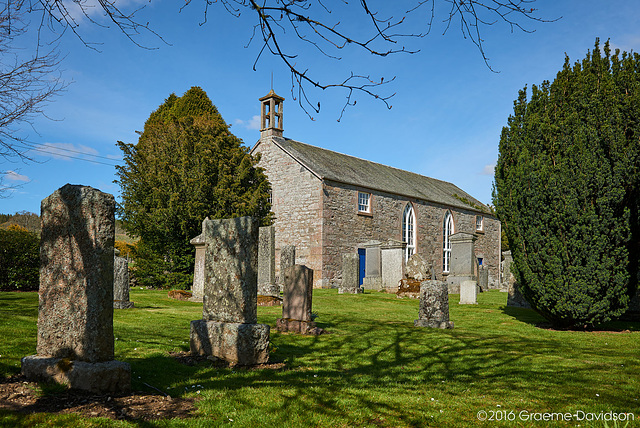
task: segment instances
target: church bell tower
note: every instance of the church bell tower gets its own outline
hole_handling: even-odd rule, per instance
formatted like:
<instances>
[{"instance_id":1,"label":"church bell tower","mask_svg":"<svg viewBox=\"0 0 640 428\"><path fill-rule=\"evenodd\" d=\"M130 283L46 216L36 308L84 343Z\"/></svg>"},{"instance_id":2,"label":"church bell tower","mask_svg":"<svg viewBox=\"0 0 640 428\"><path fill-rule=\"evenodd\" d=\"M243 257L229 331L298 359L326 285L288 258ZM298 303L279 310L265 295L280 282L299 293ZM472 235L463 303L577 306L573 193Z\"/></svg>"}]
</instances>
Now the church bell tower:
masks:
<instances>
[{"instance_id":1,"label":"church bell tower","mask_svg":"<svg viewBox=\"0 0 640 428\"><path fill-rule=\"evenodd\" d=\"M272 90L265 96L259 99L261 102L261 138L272 136L283 137L283 104L284 98L279 96Z\"/></svg>"}]
</instances>

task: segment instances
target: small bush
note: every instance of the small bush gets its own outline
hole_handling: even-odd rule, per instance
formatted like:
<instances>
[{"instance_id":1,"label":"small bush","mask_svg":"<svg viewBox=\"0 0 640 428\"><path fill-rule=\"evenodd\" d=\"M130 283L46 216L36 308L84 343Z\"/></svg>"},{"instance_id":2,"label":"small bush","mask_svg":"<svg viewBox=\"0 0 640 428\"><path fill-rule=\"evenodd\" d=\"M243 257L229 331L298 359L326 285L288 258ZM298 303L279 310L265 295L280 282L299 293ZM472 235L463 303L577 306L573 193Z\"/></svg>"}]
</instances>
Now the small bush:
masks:
<instances>
[{"instance_id":1,"label":"small bush","mask_svg":"<svg viewBox=\"0 0 640 428\"><path fill-rule=\"evenodd\" d=\"M0 290L7 291L37 291L39 287L39 267L40 263L39 252L40 241L37 234L17 225L12 225L6 230L0 230Z\"/></svg>"},{"instance_id":2,"label":"small bush","mask_svg":"<svg viewBox=\"0 0 640 428\"><path fill-rule=\"evenodd\" d=\"M114 246L114 247L120 251L120 257L124 257L135 258L136 246L135 244L131 244L124 241L116 240Z\"/></svg>"}]
</instances>

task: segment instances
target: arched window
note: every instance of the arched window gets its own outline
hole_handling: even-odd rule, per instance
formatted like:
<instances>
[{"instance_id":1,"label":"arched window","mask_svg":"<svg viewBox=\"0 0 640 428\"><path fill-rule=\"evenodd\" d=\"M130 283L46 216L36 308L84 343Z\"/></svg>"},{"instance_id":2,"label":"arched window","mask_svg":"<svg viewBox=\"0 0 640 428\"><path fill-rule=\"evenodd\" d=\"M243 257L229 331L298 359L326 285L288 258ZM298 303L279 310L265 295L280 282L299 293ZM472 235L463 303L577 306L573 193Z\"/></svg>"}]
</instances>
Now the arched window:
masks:
<instances>
[{"instance_id":1,"label":"arched window","mask_svg":"<svg viewBox=\"0 0 640 428\"><path fill-rule=\"evenodd\" d=\"M416 246L415 241L415 213L410 202L405 208L403 213L402 224L402 237L403 241L407 244L405 250L405 260L407 261L414 254Z\"/></svg>"},{"instance_id":2,"label":"arched window","mask_svg":"<svg viewBox=\"0 0 640 428\"><path fill-rule=\"evenodd\" d=\"M454 227L453 218L451 212L447 211L444 218L443 227L443 272L448 273L450 269L451 250L451 246L450 235L454 233Z\"/></svg>"}]
</instances>

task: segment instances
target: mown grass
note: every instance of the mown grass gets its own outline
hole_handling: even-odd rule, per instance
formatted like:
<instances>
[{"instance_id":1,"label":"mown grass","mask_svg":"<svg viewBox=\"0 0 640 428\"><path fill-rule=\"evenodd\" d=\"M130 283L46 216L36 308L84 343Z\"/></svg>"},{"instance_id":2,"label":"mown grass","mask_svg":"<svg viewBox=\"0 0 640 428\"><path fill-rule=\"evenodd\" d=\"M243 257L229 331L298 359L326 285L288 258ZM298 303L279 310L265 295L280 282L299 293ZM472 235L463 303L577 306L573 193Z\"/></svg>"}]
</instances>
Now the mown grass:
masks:
<instances>
[{"instance_id":1,"label":"mown grass","mask_svg":"<svg viewBox=\"0 0 640 428\"><path fill-rule=\"evenodd\" d=\"M394 295L374 292L361 295L338 295L336 290L314 290L313 312L318 314L317 323L332 333L315 337L271 332L272 360L286 363L282 370L248 370L240 368L217 368L207 362L193 367L180 364L167 353L188 350L189 322L202 317L200 304L170 300L164 291L131 290L136 309L115 311L116 359L131 363L133 390L153 392L153 387L177 397L199 396L197 415L192 419L145 422L137 426L196 426L287 427L310 426L333 427L364 426L605 426L602 421L538 422L519 419L520 412L587 413L632 412L637 420L628 426L640 426L640 326L636 323L611 323L608 331L584 332L544 330L535 326L543 320L531 310L505 307L506 295L495 291L480 294L478 306L458 305L458 295L450 295L450 311L455 330L435 330L412 327L418 312L418 301L398 299ZM0 293L0 377L18 373L21 356L34 354L36 342L37 298L36 293ZM0 424L16 426L133 426L137 423L52 415L21 415L0 411ZM274 325L282 310L278 307L258 307L259 322ZM479 410L498 418L513 410L514 421L478 421Z\"/></svg>"}]
</instances>

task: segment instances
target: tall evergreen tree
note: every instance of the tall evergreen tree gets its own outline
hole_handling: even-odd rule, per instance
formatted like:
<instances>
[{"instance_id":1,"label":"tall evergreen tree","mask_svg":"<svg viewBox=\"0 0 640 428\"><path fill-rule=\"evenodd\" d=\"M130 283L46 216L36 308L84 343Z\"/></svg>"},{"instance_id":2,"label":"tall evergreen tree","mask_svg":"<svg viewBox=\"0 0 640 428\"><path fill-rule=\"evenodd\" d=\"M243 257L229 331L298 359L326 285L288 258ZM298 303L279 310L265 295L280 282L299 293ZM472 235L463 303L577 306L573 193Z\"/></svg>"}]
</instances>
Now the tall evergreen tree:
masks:
<instances>
[{"instance_id":1,"label":"tall evergreen tree","mask_svg":"<svg viewBox=\"0 0 640 428\"><path fill-rule=\"evenodd\" d=\"M189 241L201 232L201 224L204 218L225 218L250 215L261 219L261 224L269 224L270 218L268 200L270 185L261 169L256 166L257 161L231 132L216 108L201 88L193 87L181 97L171 94L159 108L151 114L136 145L117 142L124 155L125 166L117 167L118 181L122 189L122 203L119 210L125 230L140 238L137 247L137 276L142 285L157 287L186 288L190 286L194 263L194 250Z\"/></svg>"},{"instance_id":2,"label":"tall evergreen tree","mask_svg":"<svg viewBox=\"0 0 640 428\"><path fill-rule=\"evenodd\" d=\"M636 290L638 269L638 168L640 164L640 55L616 52L612 55L607 41L603 56L597 40L594 50L572 67L568 58L553 82L532 87L531 99L527 99L527 89L521 90L507 125L502 132L495 178L494 204L505 229L513 256L517 280L525 297L537 311L556 325L568 327L591 326L619 316L627 310L631 294Z\"/></svg>"}]
</instances>

